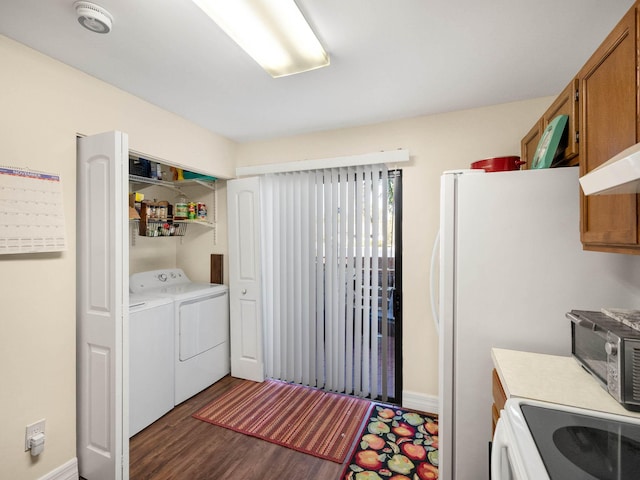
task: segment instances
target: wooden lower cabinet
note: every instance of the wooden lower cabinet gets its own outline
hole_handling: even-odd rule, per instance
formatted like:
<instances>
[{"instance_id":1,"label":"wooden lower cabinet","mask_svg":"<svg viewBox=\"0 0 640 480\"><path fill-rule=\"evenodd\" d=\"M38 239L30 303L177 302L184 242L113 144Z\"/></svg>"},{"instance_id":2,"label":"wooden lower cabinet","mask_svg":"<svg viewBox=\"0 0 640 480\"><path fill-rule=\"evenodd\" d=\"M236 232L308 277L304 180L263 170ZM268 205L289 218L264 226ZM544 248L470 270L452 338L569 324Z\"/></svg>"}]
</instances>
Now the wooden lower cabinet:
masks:
<instances>
[{"instance_id":1,"label":"wooden lower cabinet","mask_svg":"<svg viewBox=\"0 0 640 480\"><path fill-rule=\"evenodd\" d=\"M636 4L623 18L584 66L579 73L581 111L579 152L581 176L591 171L615 155L638 141L638 85L637 70L638 58L636 34L638 21ZM587 196L581 195L581 240L585 249L603 251L640 254L640 247L638 235L638 203L636 194L622 195Z\"/></svg>"},{"instance_id":2,"label":"wooden lower cabinet","mask_svg":"<svg viewBox=\"0 0 640 480\"><path fill-rule=\"evenodd\" d=\"M500 413L503 408L507 398L505 392L498 375L496 369L493 369L492 376L492 392L493 396L492 413L492 436L495 429Z\"/></svg>"}]
</instances>

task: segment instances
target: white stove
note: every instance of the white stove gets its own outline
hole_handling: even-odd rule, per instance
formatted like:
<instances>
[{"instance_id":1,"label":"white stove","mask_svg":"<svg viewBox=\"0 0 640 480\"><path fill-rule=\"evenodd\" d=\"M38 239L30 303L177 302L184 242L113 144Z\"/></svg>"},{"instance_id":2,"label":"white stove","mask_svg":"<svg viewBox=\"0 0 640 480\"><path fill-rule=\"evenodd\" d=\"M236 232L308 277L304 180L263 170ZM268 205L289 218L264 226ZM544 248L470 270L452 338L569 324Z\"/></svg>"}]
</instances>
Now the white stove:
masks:
<instances>
[{"instance_id":1,"label":"white stove","mask_svg":"<svg viewBox=\"0 0 640 480\"><path fill-rule=\"evenodd\" d=\"M520 398L507 399L494 434L491 461L491 479L498 480L625 480L637 479L640 471L640 418L613 414Z\"/></svg>"}]
</instances>

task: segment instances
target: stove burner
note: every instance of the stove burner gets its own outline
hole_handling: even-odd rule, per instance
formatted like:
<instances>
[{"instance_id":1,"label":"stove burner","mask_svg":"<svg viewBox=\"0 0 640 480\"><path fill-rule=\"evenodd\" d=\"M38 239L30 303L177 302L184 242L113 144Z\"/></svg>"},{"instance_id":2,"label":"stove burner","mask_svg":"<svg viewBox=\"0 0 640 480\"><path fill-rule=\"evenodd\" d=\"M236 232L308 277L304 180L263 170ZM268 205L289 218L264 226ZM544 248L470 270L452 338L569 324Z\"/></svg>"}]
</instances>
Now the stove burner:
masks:
<instances>
[{"instance_id":1,"label":"stove burner","mask_svg":"<svg viewBox=\"0 0 640 480\"><path fill-rule=\"evenodd\" d=\"M622 478L632 478L640 472L640 443L623 435L616 433L592 427L582 426L567 426L557 429L553 434L553 442L562 454L575 465L587 473L599 479L606 480L618 480Z\"/></svg>"}]
</instances>

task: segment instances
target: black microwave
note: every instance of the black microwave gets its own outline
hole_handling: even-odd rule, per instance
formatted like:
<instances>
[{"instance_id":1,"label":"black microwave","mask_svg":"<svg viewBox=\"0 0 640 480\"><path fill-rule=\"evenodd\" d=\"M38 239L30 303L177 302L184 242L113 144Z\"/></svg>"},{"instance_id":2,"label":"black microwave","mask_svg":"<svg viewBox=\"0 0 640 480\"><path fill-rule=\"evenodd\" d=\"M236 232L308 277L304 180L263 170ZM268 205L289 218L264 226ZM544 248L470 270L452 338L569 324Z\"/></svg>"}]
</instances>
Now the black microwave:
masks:
<instances>
[{"instance_id":1,"label":"black microwave","mask_svg":"<svg viewBox=\"0 0 640 480\"><path fill-rule=\"evenodd\" d=\"M624 407L629 410L640 411L640 332L601 312L573 310L565 315L571 320L572 356Z\"/></svg>"}]
</instances>

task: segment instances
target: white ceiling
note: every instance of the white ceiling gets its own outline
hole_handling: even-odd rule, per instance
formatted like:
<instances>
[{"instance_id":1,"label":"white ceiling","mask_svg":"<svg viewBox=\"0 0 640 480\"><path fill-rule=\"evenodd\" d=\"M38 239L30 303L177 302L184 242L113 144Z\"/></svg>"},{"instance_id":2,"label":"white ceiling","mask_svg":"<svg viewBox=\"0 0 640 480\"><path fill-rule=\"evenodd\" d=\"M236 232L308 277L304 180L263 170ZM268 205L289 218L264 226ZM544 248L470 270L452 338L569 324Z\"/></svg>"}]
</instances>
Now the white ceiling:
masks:
<instances>
[{"instance_id":1,"label":"white ceiling","mask_svg":"<svg viewBox=\"0 0 640 480\"><path fill-rule=\"evenodd\" d=\"M367 124L558 94L630 7L634 0L296 0L330 55L330 67L278 79L271 78L189 0L94 0L114 16L113 31L106 35L95 34L79 26L73 6L74 0L0 0L0 33L222 135L240 142Z\"/></svg>"}]
</instances>

